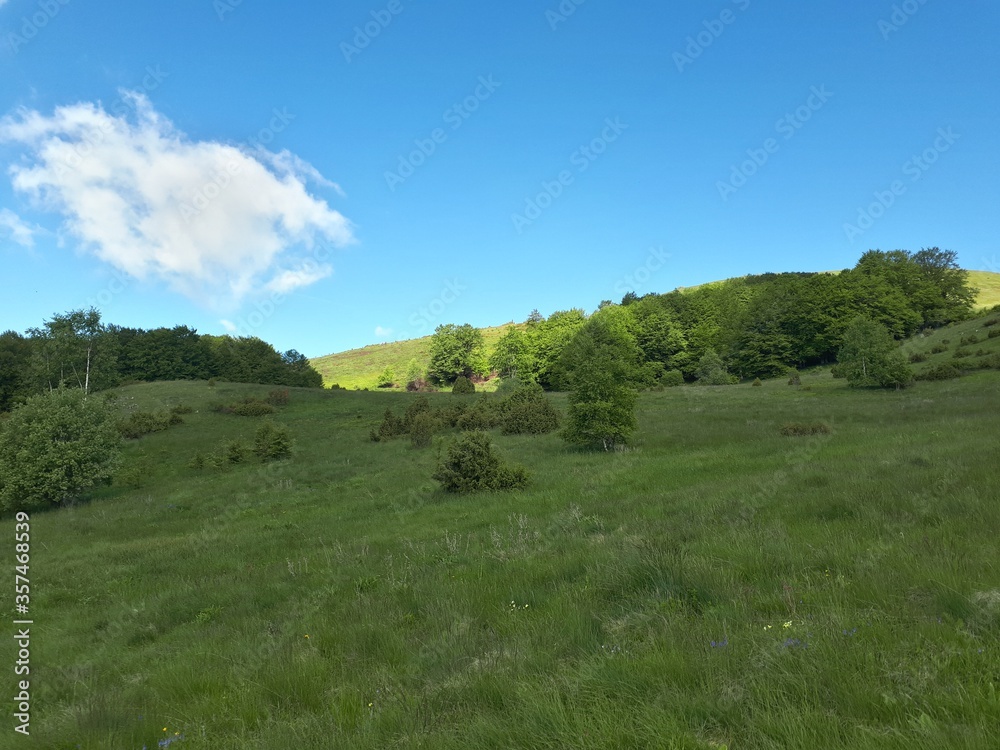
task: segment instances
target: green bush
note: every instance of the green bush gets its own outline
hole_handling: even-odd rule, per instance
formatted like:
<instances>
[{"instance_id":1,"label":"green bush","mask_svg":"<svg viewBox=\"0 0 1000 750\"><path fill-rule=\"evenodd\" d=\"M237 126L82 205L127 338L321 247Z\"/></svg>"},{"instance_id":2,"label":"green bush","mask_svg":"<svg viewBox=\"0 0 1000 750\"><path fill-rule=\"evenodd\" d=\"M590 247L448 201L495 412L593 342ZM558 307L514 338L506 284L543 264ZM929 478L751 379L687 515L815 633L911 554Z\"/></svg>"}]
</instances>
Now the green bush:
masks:
<instances>
[{"instance_id":1,"label":"green bush","mask_svg":"<svg viewBox=\"0 0 1000 750\"><path fill-rule=\"evenodd\" d=\"M502 416L498 407L499 403L483 394L457 421L456 426L463 431L478 430L487 430L497 427L500 423Z\"/></svg>"},{"instance_id":2,"label":"green bush","mask_svg":"<svg viewBox=\"0 0 1000 750\"><path fill-rule=\"evenodd\" d=\"M1000 337L1000 329L995 329L988 332L988 338L992 339L993 338Z\"/></svg>"},{"instance_id":3,"label":"green bush","mask_svg":"<svg viewBox=\"0 0 1000 750\"><path fill-rule=\"evenodd\" d=\"M414 417L409 431L412 447L417 448L425 448L431 445L433 436L438 426L437 421L430 412L421 412Z\"/></svg>"},{"instance_id":4,"label":"green bush","mask_svg":"<svg viewBox=\"0 0 1000 750\"><path fill-rule=\"evenodd\" d=\"M914 364L923 362L927 360L927 355L923 353L918 352L910 355L908 359L910 363Z\"/></svg>"},{"instance_id":5,"label":"green bush","mask_svg":"<svg viewBox=\"0 0 1000 750\"><path fill-rule=\"evenodd\" d=\"M699 361L695 374L699 385L727 385L737 383L738 379L734 376L729 374L720 356L713 350L708 350Z\"/></svg>"},{"instance_id":6,"label":"green bush","mask_svg":"<svg viewBox=\"0 0 1000 750\"><path fill-rule=\"evenodd\" d=\"M948 351L948 346L944 343L940 343L933 346L930 351L931 354L937 354L942 353Z\"/></svg>"},{"instance_id":7,"label":"green bush","mask_svg":"<svg viewBox=\"0 0 1000 750\"><path fill-rule=\"evenodd\" d=\"M543 389L536 383L522 387L505 398L501 404L500 411L502 415L500 424L503 434L545 434L557 429L559 425L559 414L545 395Z\"/></svg>"},{"instance_id":8,"label":"green bush","mask_svg":"<svg viewBox=\"0 0 1000 750\"><path fill-rule=\"evenodd\" d=\"M674 369L673 370L669 370L664 373L661 379L662 384L667 387L675 387L684 385L685 382L683 374L680 370Z\"/></svg>"},{"instance_id":9,"label":"green bush","mask_svg":"<svg viewBox=\"0 0 1000 750\"><path fill-rule=\"evenodd\" d=\"M447 455L440 463L432 478L440 482L445 492L462 493L481 491L500 491L524 488L529 480L525 468L507 465L499 456L493 446L486 432L477 431L465 433L448 448Z\"/></svg>"},{"instance_id":10,"label":"green bush","mask_svg":"<svg viewBox=\"0 0 1000 750\"><path fill-rule=\"evenodd\" d=\"M99 483L110 481L121 460L122 439L112 410L102 398L86 398L82 390L61 388L28 398L23 404L16 406L6 419L0 421L0 509L7 511L30 510L74 500Z\"/></svg>"},{"instance_id":11,"label":"green bush","mask_svg":"<svg viewBox=\"0 0 1000 750\"><path fill-rule=\"evenodd\" d=\"M231 406L232 413L242 416L253 417L264 416L272 414L276 411L271 404L252 397L248 397L242 401L236 403Z\"/></svg>"},{"instance_id":12,"label":"green bush","mask_svg":"<svg viewBox=\"0 0 1000 750\"><path fill-rule=\"evenodd\" d=\"M961 371L957 368L950 364L941 364L924 371L917 375L915 379L926 381L936 381L957 378L961 376Z\"/></svg>"},{"instance_id":13,"label":"green bush","mask_svg":"<svg viewBox=\"0 0 1000 750\"><path fill-rule=\"evenodd\" d=\"M133 412L123 419L119 420L117 424L120 434L127 439L137 439L147 434L166 430L172 425L182 423L183 419L177 414L163 411L159 412Z\"/></svg>"},{"instance_id":14,"label":"green bush","mask_svg":"<svg viewBox=\"0 0 1000 750\"><path fill-rule=\"evenodd\" d=\"M370 439L374 442L379 442L389 440L404 434L407 432L403 418L397 417L390 408L387 408L384 414L383 419L378 428L370 433Z\"/></svg>"},{"instance_id":15,"label":"green bush","mask_svg":"<svg viewBox=\"0 0 1000 750\"><path fill-rule=\"evenodd\" d=\"M248 458L250 454L250 448L242 438L235 438L237 439L224 441L220 447L219 455L226 462L232 464L237 464L244 463Z\"/></svg>"},{"instance_id":16,"label":"green bush","mask_svg":"<svg viewBox=\"0 0 1000 750\"><path fill-rule=\"evenodd\" d=\"M788 373L788 379L787 384L790 386L801 386L801 380L800 375L796 369L790 369Z\"/></svg>"},{"instance_id":17,"label":"green bush","mask_svg":"<svg viewBox=\"0 0 1000 750\"><path fill-rule=\"evenodd\" d=\"M187 405L181 404L173 406L170 410L171 414L180 415L192 413L194 411L192 407Z\"/></svg>"},{"instance_id":18,"label":"green bush","mask_svg":"<svg viewBox=\"0 0 1000 750\"><path fill-rule=\"evenodd\" d=\"M760 387L762 386L762 382L759 377L757 379L756 377L752 383L753 388L754 387Z\"/></svg>"},{"instance_id":19,"label":"green bush","mask_svg":"<svg viewBox=\"0 0 1000 750\"><path fill-rule=\"evenodd\" d=\"M465 403L457 402L452 401L434 410L434 417L441 423L449 427L456 427L461 418L465 413L467 408Z\"/></svg>"},{"instance_id":20,"label":"green bush","mask_svg":"<svg viewBox=\"0 0 1000 750\"><path fill-rule=\"evenodd\" d=\"M475 386L470 379L463 375L459 375L456 379L452 387L452 394L472 394L476 392Z\"/></svg>"},{"instance_id":21,"label":"green bush","mask_svg":"<svg viewBox=\"0 0 1000 750\"><path fill-rule=\"evenodd\" d=\"M253 452L260 460L265 461L280 460L290 457L292 450L292 439L288 428L268 420L260 425L255 433Z\"/></svg>"},{"instance_id":22,"label":"green bush","mask_svg":"<svg viewBox=\"0 0 1000 750\"><path fill-rule=\"evenodd\" d=\"M959 348L952 355L954 359L961 359L966 358L972 356L972 352L967 349Z\"/></svg>"},{"instance_id":23,"label":"green bush","mask_svg":"<svg viewBox=\"0 0 1000 750\"><path fill-rule=\"evenodd\" d=\"M971 333L963 337L960 341L960 345L963 346L975 344L979 342L979 337L975 333Z\"/></svg>"},{"instance_id":24,"label":"green bush","mask_svg":"<svg viewBox=\"0 0 1000 750\"><path fill-rule=\"evenodd\" d=\"M415 419L420 415L430 413L431 409L430 402L426 396L419 396L408 405L401 422L401 429L402 433L406 433L410 431Z\"/></svg>"}]
</instances>

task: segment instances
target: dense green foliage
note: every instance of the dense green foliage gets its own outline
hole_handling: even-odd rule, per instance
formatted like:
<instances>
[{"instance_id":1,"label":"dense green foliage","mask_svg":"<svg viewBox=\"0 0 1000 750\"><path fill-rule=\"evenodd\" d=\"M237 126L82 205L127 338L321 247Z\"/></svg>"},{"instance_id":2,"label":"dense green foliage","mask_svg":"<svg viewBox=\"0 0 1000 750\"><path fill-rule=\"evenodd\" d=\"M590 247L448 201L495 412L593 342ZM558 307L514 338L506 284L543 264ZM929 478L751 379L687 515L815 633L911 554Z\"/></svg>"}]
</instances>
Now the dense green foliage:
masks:
<instances>
[{"instance_id":1,"label":"dense green foliage","mask_svg":"<svg viewBox=\"0 0 1000 750\"><path fill-rule=\"evenodd\" d=\"M844 342L838 355L838 363L849 385L853 387L903 387L912 383L913 375L902 354L884 326L860 316L850 323L844 332Z\"/></svg>"},{"instance_id":2,"label":"dense green foliage","mask_svg":"<svg viewBox=\"0 0 1000 750\"><path fill-rule=\"evenodd\" d=\"M476 388L473 382L469 378L464 375L459 375L455 380L452 386L452 394L463 395L473 394L476 392Z\"/></svg>"},{"instance_id":3,"label":"dense green foliage","mask_svg":"<svg viewBox=\"0 0 1000 750\"><path fill-rule=\"evenodd\" d=\"M270 384L300 387L321 387L322 378L303 355L293 350L280 354L259 338L238 338L201 335L186 326L145 330L103 324L97 311L92 309L55 315L41 327L30 329L26 337L10 330L0 335L0 411L9 410L14 404L30 395L62 386L78 388L86 392L106 389L126 382L214 378L225 381Z\"/></svg>"},{"instance_id":4,"label":"dense green foliage","mask_svg":"<svg viewBox=\"0 0 1000 750\"><path fill-rule=\"evenodd\" d=\"M0 509L5 511L30 510L76 500L96 485L110 479L119 461L122 440L116 425L115 414L103 398L88 397L79 389L58 388L29 398L0 423Z\"/></svg>"},{"instance_id":5,"label":"dense green foliage","mask_svg":"<svg viewBox=\"0 0 1000 750\"><path fill-rule=\"evenodd\" d=\"M260 425L255 434L253 452L260 460L265 461L281 460L290 457L292 450L292 438L287 427L268 420Z\"/></svg>"},{"instance_id":6,"label":"dense green foliage","mask_svg":"<svg viewBox=\"0 0 1000 750\"><path fill-rule=\"evenodd\" d=\"M528 475L523 467L508 465L498 454L487 433L479 431L465 433L449 446L446 457L441 461L433 477L440 483L443 490L452 493L463 493L485 491L503 491L523 488L527 485Z\"/></svg>"},{"instance_id":7,"label":"dense green foliage","mask_svg":"<svg viewBox=\"0 0 1000 750\"><path fill-rule=\"evenodd\" d=\"M460 376L470 377L475 374L484 374L486 369L483 336L479 330L468 324L460 325L449 324L437 326L431 340L430 365L428 372L431 378L440 383L451 384Z\"/></svg>"},{"instance_id":8,"label":"dense green foliage","mask_svg":"<svg viewBox=\"0 0 1000 750\"><path fill-rule=\"evenodd\" d=\"M559 427L559 414L538 384L525 384L504 395L500 405L500 424L503 434L543 434L551 432Z\"/></svg>"},{"instance_id":9,"label":"dense green foliage","mask_svg":"<svg viewBox=\"0 0 1000 750\"><path fill-rule=\"evenodd\" d=\"M611 319L602 311L591 318L575 337L562 358L569 376L570 393L569 397L568 422L563 434L567 442L584 447L600 447L607 451L624 443L636 427L635 410L637 395L630 382L637 354L634 343L617 320Z\"/></svg>"}]
</instances>

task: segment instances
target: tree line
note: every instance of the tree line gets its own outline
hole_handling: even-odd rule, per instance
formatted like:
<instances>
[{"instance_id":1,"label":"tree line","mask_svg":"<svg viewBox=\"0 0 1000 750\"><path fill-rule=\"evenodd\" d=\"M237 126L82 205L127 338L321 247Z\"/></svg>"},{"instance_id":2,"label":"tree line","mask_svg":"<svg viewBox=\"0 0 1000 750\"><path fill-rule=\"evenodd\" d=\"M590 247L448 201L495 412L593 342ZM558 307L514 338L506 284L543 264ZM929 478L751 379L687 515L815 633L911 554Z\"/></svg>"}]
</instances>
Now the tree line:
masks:
<instances>
[{"instance_id":1,"label":"tree line","mask_svg":"<svg viewBox=\"0 0 1000 750\"><path fill-rule=\"evenodd\" d=\"M10 331L0 334L0 411L7 411L31 395L61 388L78 388L87 393L137 381L200 379L306 387L322 387L322 378L303 355L294 350L281 353L259 338L203 335L186 326L147 330L102 323L100 312L93 308L55 315L38 327L29 329L25 335Z\"/></svg>"},{"instance_id":2,"label":"tree line","mask_svg":"<svg viewBox=\"0 0 1000 750\"><path fill-rule=\"evenodd\" d=\"M546 319L534 311L522 326L510 328L487 357L480 332L470 326L439 326L432 341L429 377L442 384L452 383L456 377L493 373L539 384L549 390L569 390L575 363L580 361L581 331L599 324L614 331L617 360L635 386L646 387L680 380L723 383L733 379L782 376L790 369L835 363L852 323L860 317L885 329L894 341L924 330L967 318L972 312L976 293L953 252L932 248L914 252L902 250L866 252L853 268L837 273L790 273L754 275L663 294L627 295L617 304L606 299L592 316L579 309L555 312Z\"/></svg>"}]
</instances>

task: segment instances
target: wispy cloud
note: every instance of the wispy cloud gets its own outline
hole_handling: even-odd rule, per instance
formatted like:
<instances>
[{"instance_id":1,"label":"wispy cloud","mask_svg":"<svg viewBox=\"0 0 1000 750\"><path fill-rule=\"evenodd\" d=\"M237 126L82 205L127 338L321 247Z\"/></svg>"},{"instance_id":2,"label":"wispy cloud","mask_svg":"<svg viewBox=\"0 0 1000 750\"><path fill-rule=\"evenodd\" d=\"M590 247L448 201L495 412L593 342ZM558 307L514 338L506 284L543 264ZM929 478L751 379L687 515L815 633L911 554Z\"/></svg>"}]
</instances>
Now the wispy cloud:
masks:
<instances>
[{"instance_id":1,"label":"wispy cloud","mask_svg":"<svg viewBox=\"0 0 1000 750\"><path fill-rule=\"evenodd\" d=\"M227 309L254 295L270 292L288 292L328 276L333 269L308 257L318 242L341 247L354 241L351 222L307 189L307 182L340 190L305 161L286 151L275 153L214 141L193 141L157 112L143 94L124 92L136 115L110 114L99 104L81 103L57 108L50 117L26 108L0 120L0 140L23 146L22 158L9 169L15 189L31 197L38 207L61 214L67 231L98 258L139 279L160 279L176 290L203 303Z\"/></svg>"},{"instance_id":2,"label":"wispy cloud","mask_svg":"<svg viewBox=\"0 0 1000 750\"><path fill-rule=\"evenodd\" d=\"M374 333L376 337L381 338L387 338L392 335L393 331L391 328L387 328L380 326L376 326Z\"/></svg>"},{"instance_id":3,"label":"wispy cloud","mask_svg":"<svg viewBox=\"0 0 1000 750\"><path fill-rule=\"evenodd\" d=\"M0 237L7 236L14 242L24 247L29 248L34 247L34 238L35 230L28 225L21 219L19 215L7 208L4 208L0 210ZM0 0L1 6L5 0Z\"/></svg>"}]
</instances>

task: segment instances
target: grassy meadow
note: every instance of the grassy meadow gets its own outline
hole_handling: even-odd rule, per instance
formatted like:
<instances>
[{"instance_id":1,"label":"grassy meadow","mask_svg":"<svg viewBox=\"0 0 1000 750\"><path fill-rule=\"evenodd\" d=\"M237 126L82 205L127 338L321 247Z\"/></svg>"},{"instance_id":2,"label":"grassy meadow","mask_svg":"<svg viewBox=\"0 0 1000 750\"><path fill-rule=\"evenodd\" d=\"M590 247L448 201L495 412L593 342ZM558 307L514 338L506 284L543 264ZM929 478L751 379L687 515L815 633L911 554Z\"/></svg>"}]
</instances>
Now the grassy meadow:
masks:
<instances>
[{"instance_id":1,"label":"grassy meadow","mask_svg":"<svg viewBox=\"0 0 1000 750\"><path fill-rule=\"evenodd\" d=\"M401 412L417 395L298 389L273 418L291 429L297 443L290 461L193 469L189 459L241 435L250 440L261 419L213 412L210 404L268 392L268 387L196 382L141 384L120 389L119 401L148 409L190 405L184 423L129 443L120 479L83 505L32 515L32 735L0 746L74 750L138 750L166 745L178 750L441 748L715 748L994 749L1000 745L1000 489L1000 372L986 371L898 391L853 391L824 371L803 373L801 388L776 380L754 386L682 387L641 394L636 437L627 451L606 454L570 451L557 436L493 438L505 457L530 469L533 483L521 493L448 496L430 478L449 434L422 451L403 440L373 444L367 437L388 405ZM807 438L782 435L789 424L820 432ZM428 396L436 406L464 397L441 393ZM11 638L2 652L13 662Z\"/></svg>"}]
</instances>

